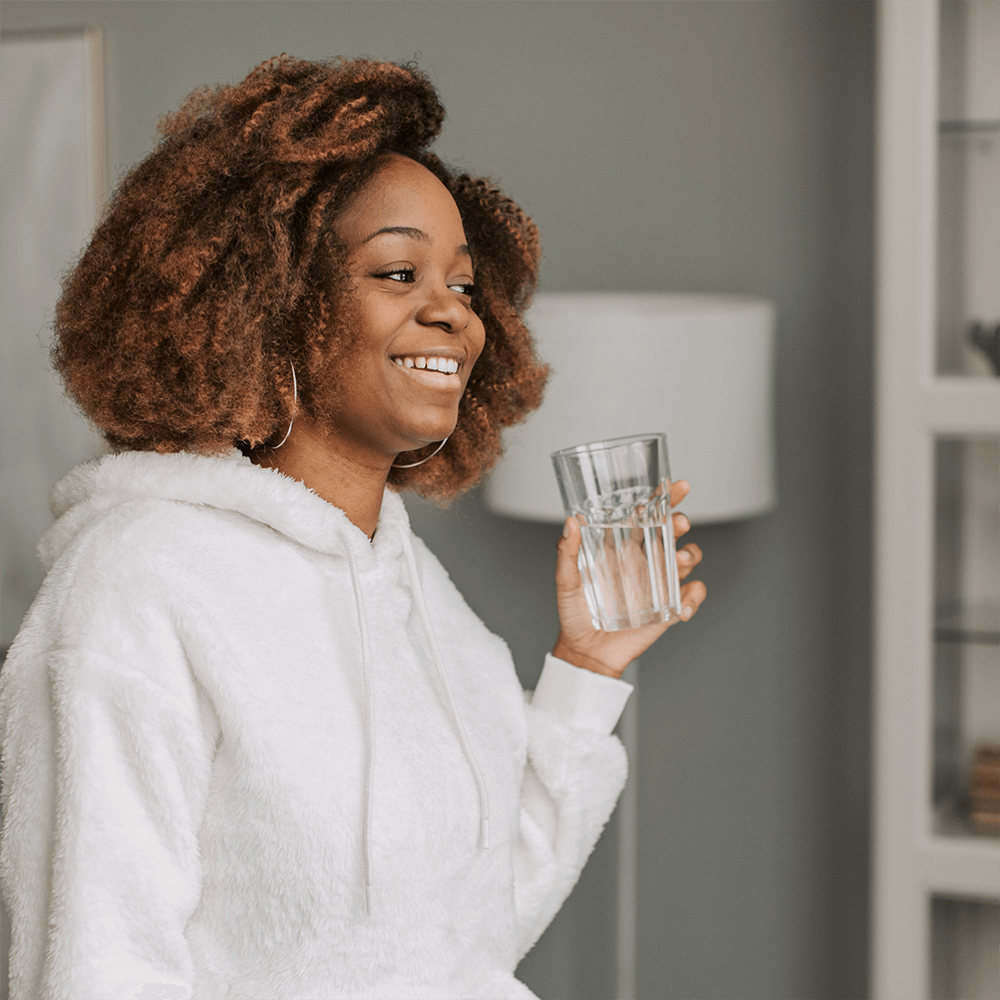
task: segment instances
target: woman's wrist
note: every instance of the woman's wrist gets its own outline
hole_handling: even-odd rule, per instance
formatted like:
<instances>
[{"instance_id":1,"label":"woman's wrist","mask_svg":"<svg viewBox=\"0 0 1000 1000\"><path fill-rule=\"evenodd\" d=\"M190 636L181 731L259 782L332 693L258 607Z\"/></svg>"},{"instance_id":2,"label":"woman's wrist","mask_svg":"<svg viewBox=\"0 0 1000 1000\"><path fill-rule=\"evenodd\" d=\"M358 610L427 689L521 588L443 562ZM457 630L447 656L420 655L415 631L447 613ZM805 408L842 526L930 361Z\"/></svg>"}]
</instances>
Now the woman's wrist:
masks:
<instances>
[{"instance_id":1,"label":"woman's wrist","mask_svg":"<svg viewBox=\"0 0 1000 1000\"><path fill-rule=\"evenodd\" d=\"M552 655L574 666L617 679L620 679L624 669L615 669L602 661L572 646L560 635L552 651Z\"/></svg>"}]
</instances>

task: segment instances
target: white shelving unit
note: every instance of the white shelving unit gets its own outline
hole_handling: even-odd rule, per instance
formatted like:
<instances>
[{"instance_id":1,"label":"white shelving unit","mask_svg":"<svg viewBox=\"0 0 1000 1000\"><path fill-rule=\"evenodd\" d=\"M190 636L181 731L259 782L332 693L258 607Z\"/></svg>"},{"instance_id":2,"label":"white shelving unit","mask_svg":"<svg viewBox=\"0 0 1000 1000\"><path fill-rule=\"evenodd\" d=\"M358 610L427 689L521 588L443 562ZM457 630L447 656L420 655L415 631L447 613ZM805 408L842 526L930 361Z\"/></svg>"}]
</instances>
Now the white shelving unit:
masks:
<instances>
[{"instance_id":1,"label":"white shelving unit","mask_svg":"<svg viewBox=\"0 0 1000 1000\"><path fill-rule=\"evenodd\" d=\"M1000 739L1000 376L970 344L967 331L977 319L991 327L1000 324L1000 0L883 0L878 6L877 205L876 533L872 952L871 993L875 1000L938 1000L1000 996L1000 839L974 828L961 801L971 742Z\"/></svg>"}]
</instances>

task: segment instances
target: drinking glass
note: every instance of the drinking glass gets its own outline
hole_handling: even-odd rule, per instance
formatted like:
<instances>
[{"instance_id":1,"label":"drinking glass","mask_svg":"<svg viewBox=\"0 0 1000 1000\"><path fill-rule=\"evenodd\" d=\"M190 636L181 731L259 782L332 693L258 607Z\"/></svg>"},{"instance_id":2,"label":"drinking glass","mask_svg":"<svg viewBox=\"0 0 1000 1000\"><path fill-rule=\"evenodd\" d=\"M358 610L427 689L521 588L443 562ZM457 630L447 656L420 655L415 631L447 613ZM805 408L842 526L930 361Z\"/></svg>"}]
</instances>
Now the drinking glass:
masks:
<instances>
[{"instance_id":1,"label":"drinking glass","mask_svg":"<svg viewBox=\"0 0 1000 1000\"><path fill-rule=\"evenodd\" d=\"M566 514L575 516L581 527L582 543L578 559L593 625L605 631L619 631L650 623L672 621L681 618L680 591L670 504L670 485L666 437L663 433L630 436L574 446L551 454Z\"/></svg>"}]
</instances>

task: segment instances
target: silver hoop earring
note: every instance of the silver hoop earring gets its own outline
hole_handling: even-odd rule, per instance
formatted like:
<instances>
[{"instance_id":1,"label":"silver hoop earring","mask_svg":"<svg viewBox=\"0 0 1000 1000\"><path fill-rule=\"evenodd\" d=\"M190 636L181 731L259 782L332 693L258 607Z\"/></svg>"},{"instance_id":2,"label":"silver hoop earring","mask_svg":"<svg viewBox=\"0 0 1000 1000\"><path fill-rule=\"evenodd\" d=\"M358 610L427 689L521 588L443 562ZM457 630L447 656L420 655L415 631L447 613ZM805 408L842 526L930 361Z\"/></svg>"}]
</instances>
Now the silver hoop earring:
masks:
<instances>
[{"instance_id":1,"label":"silver hoop earring","mask_svg":"<svg viewBox=\"0 0 1000 1000\"><path fill-rule=\"evenodd\" d=\"M295 409L297 405L297 380L294 365L290 360L291 371L293 383L293 414L285 434L281 441L276 445L272 446L270 450L275 450L283 446L290 434L294 423L295 413Z\"/></svg>"},{"instance_id":2,"label":"silver hoop earring","mask_svg":"<svg viewBox=\"0 0 1000 1000\"><path fill-rule=\"evenodd\" d=\"M423 459L416 462L405 464L399 464L393 463L392 468L405 469L416 467L421 465L437 455L443 448L447 442L448 438L447 436L431 454L427 456Z\"/></svg>"}]
</instances>

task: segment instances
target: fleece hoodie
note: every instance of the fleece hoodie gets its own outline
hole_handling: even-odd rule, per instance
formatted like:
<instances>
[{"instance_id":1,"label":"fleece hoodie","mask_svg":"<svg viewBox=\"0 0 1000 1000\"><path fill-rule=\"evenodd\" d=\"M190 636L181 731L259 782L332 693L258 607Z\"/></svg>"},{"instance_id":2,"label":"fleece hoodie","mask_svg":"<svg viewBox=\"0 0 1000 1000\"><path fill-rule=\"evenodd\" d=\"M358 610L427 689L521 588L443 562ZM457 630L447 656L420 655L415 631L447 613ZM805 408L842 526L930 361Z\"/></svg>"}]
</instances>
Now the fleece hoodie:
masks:
<instances>
[{"instance_id":1,"label":"fleece hoodie","mask_svg":"<svg viewBox=\"0 0 1000 1000\"><path fill-rule=\"evenodd\" d=\"M0 674L3 803L0 884L11 923L10 998L130 998L184 1000L347 998L529 998L512 972L571 890L625 782L625 753L611 732L631 688L549 657L532 700L521 692L507 647L469 609L434 556L412 535L401 498L387 491L373 541L304 485L233 454L227 457L125 453L80 466L52 493L56 522L39 547L49 573Z\"/></svg>"}]
</instances>

